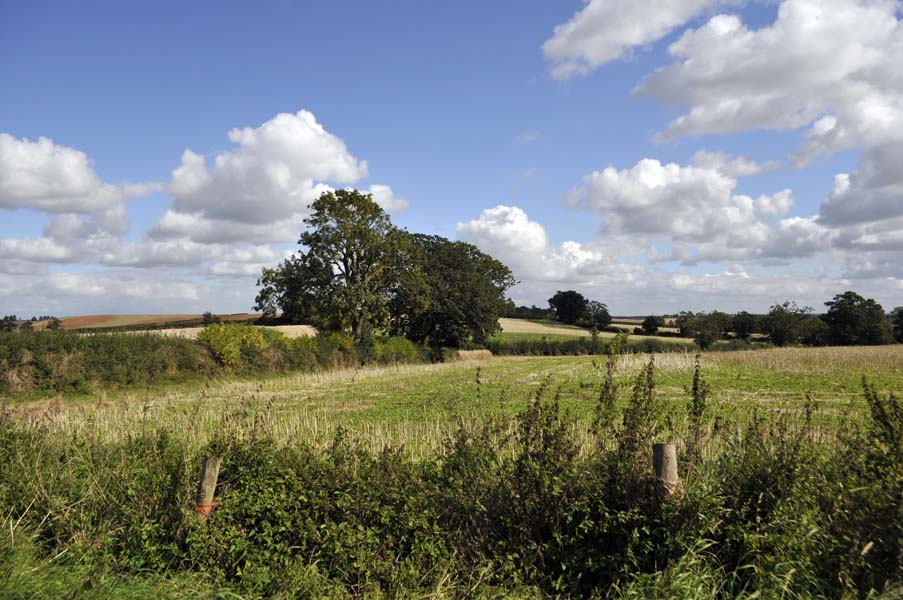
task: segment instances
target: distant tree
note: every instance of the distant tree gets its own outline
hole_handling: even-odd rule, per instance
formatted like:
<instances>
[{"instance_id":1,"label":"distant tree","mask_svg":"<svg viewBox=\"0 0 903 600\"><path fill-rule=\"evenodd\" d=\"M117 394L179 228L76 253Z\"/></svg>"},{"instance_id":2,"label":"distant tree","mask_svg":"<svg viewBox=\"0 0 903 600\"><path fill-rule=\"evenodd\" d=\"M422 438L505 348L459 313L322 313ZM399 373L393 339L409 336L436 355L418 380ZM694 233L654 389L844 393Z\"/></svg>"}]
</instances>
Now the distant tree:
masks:
<instances>
[{"instance_id":1,"label":"distant tree","mask_svg":"<svg viewBox=\"0 0 903 600\"><path fill-rule=\"evenodd\" d=\"M58 330L60 329L62 324L60 320L56 318L51 318L46 328L46 329L51 330Z\"/></svg>"},{"instance_id":2,"label":"distant tree","mask_svg":"<svg viewBox=\"0 0 903 600\"><path fill-rule=\"evenodd\" d=\"M516 283L509 268L469 243L448 240L442 237L418 234L406 234L409 240L416 266L397 289L390 303L393 331L419 343L425 343L432 347L458 347L465 341L482 342L499 330L498 320L507 306L504 292Z\"/></svg>"},{"instance_id":3,"label":"distant tree","mask_svg":"<svg viewBox=\"0 0 903 600\"><path fill-rule=\"evenodd\" d=\"M849 291L836 295L832 300L824 303L829 309L823 317L828 327L830 343L836 345L872 345L889 343L892 339L892 329L886 318L883 308L874 299L866 299L854 292Z\"/></svg>"},{"instance_id":4,"label":"distant tree","mask_svg":"<svg viewBox=\"0 0 903 600\"><path fill-rule=\"evenodd\" d=\"M208 311L203 314L202 320L202 324L206 326L212 324L221 322L220 316L214 315L212 312Z\"/></svg>"},{"instance_id":5,"label":"distant tree","mask_svg":"<svg viewBox=\"0 0 903 600\"><path fill-rule=\"evenodd\" d=\"M546 319L555 319L555 311L549 308L541 308L533 305L529 307L525 306L516 307L510 316L523 319L535 319L539 320Z\"/></svg>"},{"instance_id":6,"label":"distant tree","mask_svg":"<svg viewBox=\"0 0 903 600\"><path fill-rule=\"evenodd\" d=\"M647 316L642 323L642 331L647 334L652 335L656 334L659 328L665 325L665 320L663 317L653 316Z\"/></svg>"},{"instance_id":7,"label":"distant tree","mask_svg":"<svg viewBox=\"0 0 903 600\"><path fill-rule=\"evenodd\" d=\"M17 327L17 319L16 315L8 315L0 319L0 330L8 332L14 331Z\"/></svg>"},{"instance_id":8,"label":"distant tree","mask_svg":"<svg viewBox=\"0 0 903 600\"><path fill-rule=\"evenodd\" d=\"M767 334L774 345L780 347L797 342L800 335L800 327L812 311L812 307L799 307L794 301L785 301L784 303L772 305L768 314L763 321L763 331Z\"/></svg>"},{"instance_id":9,"label":"distant tree","mask_svg":"<svg viewBox=\"0 0 903 600\"><path fill-rule=\"evenodd\" d=\"M728 314L718 311L714 311L707 313L703 312L695 314L688 318L686 325L688 332L692 334L697 344L703 349L708 349L717 341L723 338L731 322L731 318Z\"/></svg>"},{"instance_id":10,"label":"distant tree","mask_svg":"<svg viewBox=\"0 0 903 600\"><path fill-rule=\"evenodd\" d=\"M19 327L19 329L27 331L32 331L33 329L33 322L29 320L25 320Z\"/></svg>"},{"instance_id":11,"label":"distant tree","mask_svg":"<svg viewBox=\"0 0 903 600\"><path fill-rule=\"evenodd\" d=\"M586 319L588 307L588 303L585 297L576 291L570 290L566 291L557 291L555 295L548 301L550 306L555 312L556 320L569 324L573 324Z\"/></svg>"},{"instance_id":12,"label":"distant tree","mask_svg":"<svg viewBox=\"0 0 903 600\"><path fill-rule=\"evenodd\" d=\"M891 313L890 320L892 326L894 339L898 342L903 343L903 307L895 307Z\"/></svg>"},{"instance_id":13,"label":"distant tree","mask_svg":"<svg viewBox=\"0 0 903 600\"><path fill-rule=\"evenodd\" d=\"M586 319L590 327L594 327L598 330L607 327L613 321L606 304L593 300L587 302Z\"/></svg>"},{"instance_id":14,"label":"distant tree","mask_svg":"<svg viewBox=\"0 0 903 600\"><path fill-rule=\"evenodd\" d=\"M798 328L798 333L800 341L805 345L810 346L826 346L829 342L829 329L822 317L811 316L801 322Z\"/></svg>"},{"instance_id":15,"label":"distant tree","mask_svg":"<svg viewBox=\"0 0 903 600\"><path fill-rule=\"evenodd\" d=\"M403 273L412 269L407 243L407 236L393 226L387 214L369 195L355 190L338 190L324 193L310 205L311 215L304 221L308 228L300 237L301 251L274 268L264 268L258 283L259 289L254 308L271 317L280 311L293 322L309 322L324 330L349 330L359 340L365 320L373 328L384 328L389 322L388 302L401 281Z\"/></svg>"},{"instance_id":16,"label":"distant tree","mask_svg":"<svg viewBox=\"0 0 903 600\"><path fill-rule=\"evenodd\" d=\"M692 336L692 332L690 326L696 315L691 311L681 311L675 319L675 324L678 328L680 336Z\"/></svg>"},{"instance_id":17,"label":"distant tree","mask_svg":"<svg viewBox=\"0 0 903 600\"><path fill-rule=\"evenodd\" d=\"M730 327L731 331L735 334L737 338L747 340L755 333L760 333L759 317L742 310L734 315Z\"/></svg>"}]
</instances>

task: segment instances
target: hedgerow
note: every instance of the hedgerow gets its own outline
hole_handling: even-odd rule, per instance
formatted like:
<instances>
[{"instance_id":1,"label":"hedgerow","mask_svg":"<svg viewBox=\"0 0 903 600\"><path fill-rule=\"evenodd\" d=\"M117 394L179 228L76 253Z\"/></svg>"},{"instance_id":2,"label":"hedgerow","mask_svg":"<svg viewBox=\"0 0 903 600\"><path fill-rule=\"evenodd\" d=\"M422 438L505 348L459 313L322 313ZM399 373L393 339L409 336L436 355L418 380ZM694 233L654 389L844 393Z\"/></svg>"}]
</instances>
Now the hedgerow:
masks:
<instances>
[{"instance_id":1,"label":"hedgerow","mask_svg":"<svg viewBox=\"0 0 903 600\"><path fill-rule=\"evenodd\" d=\"M12 394L33 393L88 393L100 387L137 387L200 380L227 374L255 375L356 366L360 364L360 355L353 339L344 333L330 333L292 339L275 330L239 324L212 324L200 332L197 340L150 333L86 334L68 331L12 332L0 334L0 393ZM424 360L427 353L403 338L375 338L372 361L382 364L394 364Z\"/></svg>"}]
</instances>

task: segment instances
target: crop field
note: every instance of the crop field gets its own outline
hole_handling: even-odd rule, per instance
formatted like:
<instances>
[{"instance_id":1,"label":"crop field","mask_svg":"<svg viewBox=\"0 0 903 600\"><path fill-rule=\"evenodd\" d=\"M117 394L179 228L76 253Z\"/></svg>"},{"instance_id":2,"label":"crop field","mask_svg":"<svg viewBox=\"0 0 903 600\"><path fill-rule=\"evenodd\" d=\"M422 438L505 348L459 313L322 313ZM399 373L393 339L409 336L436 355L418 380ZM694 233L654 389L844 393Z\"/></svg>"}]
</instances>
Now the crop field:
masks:
<instances>
[{"instance_id":1,"label":"crop field","mask_svg":"<svg viewBox=\"0 0 903 600\"><path fill-rule=\"evenodd\" d=\"M306 325L277 325L273 326L262 326L266 329L270 329L281 333L292 339L300 337L305 337L314 336L318 333L314 327ZM198 335L205 328L201 327L186 327L182 328L173 328L152 330L154 334L166 335L190 339L196 339Z\"/></svg>"},{"instance_id":2,"label":"crop field","mask_svg":"<svg viewBox=\"0 0 903 600\"><path fill-rule=\"evenodd\" d=\"M4 505L0 596L54 598L75 590L83 597L262 598L266 597L385 598L892 598L898 593L903 479L903 413L893 395L903 391L903 345L874 347L794 348L725 352L552 357L492 357L485 351L463 351L450 362L339 368L284 375L222 375L215 378L41 399L7 397L0 415L0 501ZM651 475L651 444L675 443L682 488L669 500ZM204 522L193 512L201 457L222 457L214 513Z\"/></svg>"},{"instance_id":3,"label":"crop field","mask_svg":"<svg viewBox=\"0 0 903 600\"><path fill-rule=\"evenodd\" d=\"M493 338L504 341L533 340L545 338L586 337L590 337L590 332L584 328L551 322L541 322L523 319L501 318L499 321L502 331ZM668 343L676 343L689 344L690 340L678 338L655 336L643 336L643 338ZM602 331L597 334L602 338L612 338L616 334Z\"/></svg>"},{"instance_id":4,"label":"crop field","mask_svg":"<svg viewBox=\"0 0 903 600\"><path fill-rule=\"evenodd\" d=\"M201 323L203 315L197 314L181 314L119 314L91 315L64 317L60 319L61 327L68 330L152 326L174 323ZM217 315L221 321L246 321L258 318L260 314L244 313L228 315ZM41 321L36 324L36 328L40 329L47 325L49 321Z\"/></svg>"},{"instance_id":5,"label":"crop field","mask_svg":"<svg viewBox=\"0 0 903 600\"><path fill-rule=\"evenodd\" d=\"M489 418L511 418L526 407L540 388L559 398L562 408L576 417L577 435L586 436L604 377L602 357L503 357L487 359L478 353L483 360L390 367L375 367L243 380L211 381L199 389L197 385L121 395L101 393L95 397L68 403L52 400L13 406L13 414L34 426L62 433L116 439L153 424L187 434L193 445L200 446L239 417L263 424L281 442L301 440L322 446L329 443L340 426L373 450L401 446L414 455L423 456L438 450L461 423L475 426ZM764 418L803 414L808 401L815 408L819 422L828 429L841 420L862 417L862 376L882 390L903 390L903 346L849 348L781 349L704 354L701 361L702 373L712 389L712 413L741 424L756 415ZM695 354L676 352L655 356L657 394L675 414L683 414L690 397ZM645 355L627 355L620 358L617 379L626 398L633 380L649 358Z\"/></svg>"}]
</instances>

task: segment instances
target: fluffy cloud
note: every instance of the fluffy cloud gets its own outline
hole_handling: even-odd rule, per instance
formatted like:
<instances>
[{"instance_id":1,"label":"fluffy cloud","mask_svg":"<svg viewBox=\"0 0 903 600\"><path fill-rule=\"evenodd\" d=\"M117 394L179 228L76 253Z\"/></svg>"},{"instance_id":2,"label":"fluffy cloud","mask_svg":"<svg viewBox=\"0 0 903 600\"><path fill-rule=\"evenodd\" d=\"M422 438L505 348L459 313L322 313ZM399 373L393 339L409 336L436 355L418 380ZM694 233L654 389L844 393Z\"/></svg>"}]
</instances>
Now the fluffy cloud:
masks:
<instances>
[{"instance_id":1,"label":"fluffy cloud","mask_svg":"<svg viewBox=\"0 0 903 600\"><path fill-rule=\"evenodd\" d=\"M750 171L752 163L735 158L715 160L709 155L704 157L710 166L683 166L672 163L665 164L653 159L643 159L630 169L618 170L612 166L584 177L584 186L572 192L571 200L597 212L602 220L602 232L634 244L671 244L671 254L656 249L649 256L652 261L678 261L688 265L706 261L712 262L800 258L807 257L830 247L832 234L814 218L793 217L771 224L767 218L785 215L793 205L793 195L789 189L756 198L735 193L738 181L724 172Z\"/></svg>"},{"instance_id":2,"label":"fluffy cloud","mask_svg":"<svg viewBox=\"0 0 903 600\"><path fill-rule=\"evenodd\" d=\"M675 272L666 265L647 264L621 247L597 243L583 244L575 242L553 243L542 225L532 220L520 207L499 205L482 211L478 218L458 224L456 230L459 238L472 243L509 266L520 283L511 290L512 298L519 304L543 304L559 289L576 289L588 297L606 302L618 314L639 314L683 310L765 310L769 305L789 298L805 304L817 305L850 286L849 272L831 272L811 264L804 269L757 272L739 263L707 273L684 269ZM808 252L807 245L825 248L827 232L812 219L791 218L780 221L764 241L763 247L769 254L793 256ZM880 268L886 274L892 266L875 260L872 271L859 273L858 289L889 304L901 288L895 280L873 278ZM702 252L718 251L720 262L732 248L716 249L714 244L703 246ZM749 258L749 249L740 248L741 259Z\"/></svg>"},{"instance_id":3,"label":"fluffy cloud","mask_svg":"<svg viewBox=\"0 0 903 600\"><path fill-rule=\"evenodd\" d=\"M372 184L366 192L371 194L374 201L386 211L392 213L400 212L410 207L410 201L406 198L398 196L394 193L391 187L384 185Z\"/></svg>"},{"instance_id":4,"label":"fluffy cloud","mask_svg":"<svg viewBox=\"0 0 903 600\"><path fill-rule=\"evenodd\" d=\"M149 236L155 239L186 238L199 243L238 242L270 243L295 241L303 227L302 221L309 213L309 205L323 193L335 189L327 183L351 184L367 176L367 163L352 156L342 140L325 130L312 113L302 110L295 114L282 113L256 128L232 129L227 136L238 148L217 155L209 166L205 157L188 149L182 155L180 166L175 169L167 189L174 197L173 205L149 231ZM378 204L390 212L399 212L410 207L409 199L396 195L390 186L374 184L367 190Z\"/></svg>"},{"instance_id":5,"label":"fluffy cloud","mask_svg":"<svg viewBox=\"0 0 903 600\"><path fill-rule=\"evenodd\" d=\"M86 154L73 148L57 145L49 138L41 137L36 141L31 141L26 138L18 139L6 133L0 133L0 209L30 208L53 213L85 213L113 208L122 202L125 196L143 195L160 189L159 183L114 185L104 182L96 175Z\"/></svg>"},{"instance_id":6,"label":"fluffy cloud","mask_svg":"<svg viewBox=\"0 0 903 600\"><path fill-rule=\"evenodd\" d=\"M760 164L741 156L733 156L718 152L711 152L701 149L695 153L692 159L692 164L697 167L716 171L729 177L743 177L750 176L780 168L780 161L770 161Z\"/></svg>"},{"instance_id":7,"label":"fluffy cloud","mask_svg":"<svg viewBox=\"0 0 903 600\"><path fill-rule=\"evenodd\" d=\"M657 99L664 104L686 106L687 112L673 121L661 137L667 139L686 135L733 132L757 128L790 129L809 126L806 142L794 158L801 165L818 155L862 145L871 146L903 137L903 75L898 66L903 63L903 27L897 17L899 5L895 0L786 0L780 5L775 23L759 30L749 30L737 15L718 15L696 30L686 31L668 50L677 61L647 77L637 88L635 93Z\"/></svg>"},{"instance_id":8,"label":"fluffy cloud","mask_svg":"<svg viewBox=\"0 0 903 600\"><path fill-rule=\"evenodd\" d=\"M174 170L168 189L175 198L173 208L175 212L249 224L273 223L304 211L318 195L317 181L352 183L367 175L367 164L351 155L341 139L326 131L310 112L302 110L295 114L282 113L256 128L233 129L228 134L229 140L238 145L237 149L217 155L209 167L204 156L185 150L180 166Z\"/></svg>"},{"instance_id":9,"label":"fluffy cloud","mask_svg":"<svg viewBox=\"0 0 903 600\"><path fill-rule=\"evenodd\" d=\"M571 281L606 272L615 275L611 268L614 263L611 253L600 246L586 245L570 241L557 245L551 245L544 227L537 222L530 220L525 212L517 206L500 205L482 211L477 219L456 224L456 233L458 238L471 243L508 265L517 276L533 280L552 281Z\"/></svg>"},{"instance_id":10,"label":"fluffy cloud","mask_svg":"<svg viewBox=\"0 0 903 600\"><path fill-rule=\"evenodd\" d=\"M555 27L553 36L543 44L543 52L552 65L552 75L558 79L566 79L575 75L583 75L608 62L622 57L634 47L648 45L660 39L704 10L723 2L716 0L634 0L626 3L613 0L589 0L584 8L575 14L571 20Z\"/></svg>"},{"instance_id":11,"label":"fluffy cloud","mask_svg":"<svg viewBox=\"0 0 903 600\"><path fill-rule=\"evenodd\" d=\"M898 218L903 214L903 141L885 144L868 150L864 153L855 172L836 176L833 190L822 203L820 214L824 223L833 226L838 226L880 221Z\"/></svg>"}]
</instances>

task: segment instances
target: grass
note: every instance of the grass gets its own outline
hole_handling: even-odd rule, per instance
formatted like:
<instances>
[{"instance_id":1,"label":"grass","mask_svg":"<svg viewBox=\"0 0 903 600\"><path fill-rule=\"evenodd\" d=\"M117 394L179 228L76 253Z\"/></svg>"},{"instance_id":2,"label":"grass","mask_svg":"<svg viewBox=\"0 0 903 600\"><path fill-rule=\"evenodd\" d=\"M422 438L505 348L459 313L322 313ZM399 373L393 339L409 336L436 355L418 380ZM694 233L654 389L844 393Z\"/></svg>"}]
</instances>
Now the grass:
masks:
<instances>
[{"instance_id":1,"label":"grass","mask_svg":"<svg viewBox=\"0 0 903 600\"><path fill-rule=\"evenodd\" d=\"M194 446L204 445L216 432L240 422L266 425L280 442L298 438L321 446L329 443L340 425L373 450L402 445L414 456L425 456L440 447L460 422L476 425L492 416L511 416L524 409L539 388L550 389L560 400L562 408L577 417L577 436L586 436L605 371L599 357L505 357L477 363L455 363L363 368L286 376L227 380L123 394L99 394L72 405L56 400L13 405L14 415L32 425L65 434L118 439L137 428L158 427L184 432ZM744 423L755 417L801 415L812 401L822 422L829 424L861 414L861 379L864 374L880 389L902 390L903 346L854 348L781 349L705 354L702 360L703 373L713 390L711 401L716 413L733 422ZM658 395L676 412L684 411L689 396L694 360L692 353L669 353L656 356L656 382ZM617 381L626 392L648 357L641 355L623 355Z\"/></svg>"}]
</instances>

